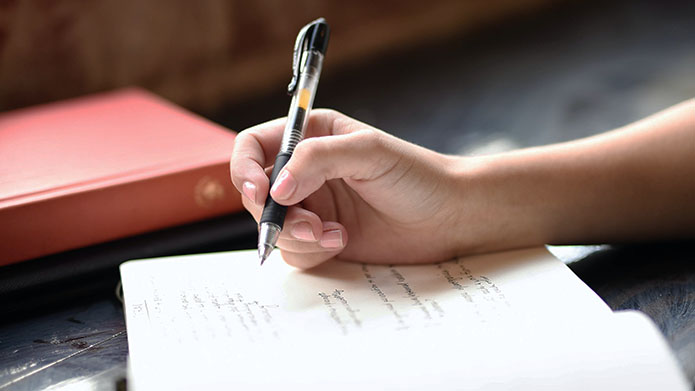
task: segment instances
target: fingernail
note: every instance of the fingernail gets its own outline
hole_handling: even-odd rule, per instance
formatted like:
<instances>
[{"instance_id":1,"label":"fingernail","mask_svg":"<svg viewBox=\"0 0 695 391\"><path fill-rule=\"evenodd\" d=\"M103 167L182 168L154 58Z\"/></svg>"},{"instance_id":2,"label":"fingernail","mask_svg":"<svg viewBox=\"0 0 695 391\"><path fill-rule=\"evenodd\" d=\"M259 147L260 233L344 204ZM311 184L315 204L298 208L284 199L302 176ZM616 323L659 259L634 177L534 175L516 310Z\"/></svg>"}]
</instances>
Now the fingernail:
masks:
<instances>
[{"instance_id":1,"label":"fingernail","mask_svg":"<svg viewBox=\"0 0 695 391\"><path fill-rule=\"evenodd\" d=\"M242 186L242 190L244 195L250 200L256 203L256 187L253 183L249 182L244 182Z\"/></svg>"},{"instance_id":2,"label":"fingernail","mask_svg":"<svg viewBox=\"0 0 695 391\"><path fill-rule=\"evenodd\" d=\"M308 241L316 241L315 237L312 230L312 226L306 222L300 222L293 225L290 231L292 236L299 240Z\"/></svg>"},{"instance_id":3,"label":"fingernail","mask_svg":"<svg viewBox=\"0 0 695 391\"><path fill-rule=\"evenodd\" d=\"M296 182L295 180L288 170L283 170L276 180L271 190L272 195L274 199L278 200L282 200L290 198L294 191L296 187Z\"/></svg>"},{"instance_id":4,"label":"fingernail","mask_svg":"<svg viewBox=\"0 0 695 391\"><path fill-rule=\"evenodd\" d=\"M321 247L328 248L338 248L343 247L342 231L338 229L334 230L324 231L322 237L319 243Z\"/></svg>"}]
</instances>

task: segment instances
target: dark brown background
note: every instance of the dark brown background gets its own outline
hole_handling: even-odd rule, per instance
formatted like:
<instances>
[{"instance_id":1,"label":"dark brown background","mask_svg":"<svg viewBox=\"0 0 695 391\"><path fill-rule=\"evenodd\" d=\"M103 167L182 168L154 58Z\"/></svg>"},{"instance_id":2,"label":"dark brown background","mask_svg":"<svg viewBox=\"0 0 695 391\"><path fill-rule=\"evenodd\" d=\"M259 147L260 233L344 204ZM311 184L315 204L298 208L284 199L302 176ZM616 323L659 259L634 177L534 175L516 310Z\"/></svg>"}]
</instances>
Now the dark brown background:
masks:
<instances>
[{"instance_id":1,"label":"dark brown background","mask_svg":"<svg viewBox=\"0 0 695 391\"><path fill-rule=\"evenodd\" d=\"M327 73L333 74L362 61L497 21L508 16L533 10L552 1L548 0L499 0L477 1L446 0L330 1L308 0L291 1L273 0L245 1L215 0L168 0L134 1L104 0L20 1L2 0L0 7L0 111L130 85L140 85L186 107L209 114L226 105L241 102L271 91L278 91L290 73L291 53L295 35L301 26L320 16L327 18L333 31L325 68Z\"/></svg>"}]
</instances>

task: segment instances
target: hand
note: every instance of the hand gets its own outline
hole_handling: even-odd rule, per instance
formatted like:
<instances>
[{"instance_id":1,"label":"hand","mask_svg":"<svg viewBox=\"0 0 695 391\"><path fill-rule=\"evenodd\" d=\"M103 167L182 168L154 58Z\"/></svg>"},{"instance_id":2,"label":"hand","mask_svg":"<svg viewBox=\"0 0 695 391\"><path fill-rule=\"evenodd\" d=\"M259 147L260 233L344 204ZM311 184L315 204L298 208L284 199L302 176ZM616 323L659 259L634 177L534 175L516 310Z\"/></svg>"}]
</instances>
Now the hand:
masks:
<instances>
[{"instance_id":1,"label":"hand","mask_svg":"<svg viewBox=\"0 0 695 391\"><path fill-rule=\"evenodd\" d=\"M289 207L279 245L285 261L298 267L309 268L333 257L353 261L377 263L406 263L442 261L463 254L552 244L599 243L690 238L695 234L695 208L690 207L695 189L694 118L695 100L690 100L618 130L576 141L472 158L446 156L408 143L334 111L317 109L310 117L305 140L299 144L271 192L275 200ZM279 149L285 120L279 119L244 131L237 138L231 161L232 182L244 195L244 205L258 221L268 191L269 181L266 174Z\"/></svg>"},{"instance_id":2,"label":"hand","mask_svg":"<svg viewBox=\"0 0 695 391\"><path fill-rule=\"evenodd\" d=\"M443 261L457 254L460 242L459 213L464 203L461 179L456 174L462 158L446 156L406 142L335 111L318 109L312 112L308 123L305 140L299 143L291 159L280 174L271 192L275 201L289 207L278 245L286 262L299 268L309 268L334 257L344 260L375 263L417 263ZM269 186L268 172L280 147L285 119L279 119L242 131L237 138L231 160L231 174L234 185L243 195L243 206L259 221Z\"/></svg>"}]
</instances>

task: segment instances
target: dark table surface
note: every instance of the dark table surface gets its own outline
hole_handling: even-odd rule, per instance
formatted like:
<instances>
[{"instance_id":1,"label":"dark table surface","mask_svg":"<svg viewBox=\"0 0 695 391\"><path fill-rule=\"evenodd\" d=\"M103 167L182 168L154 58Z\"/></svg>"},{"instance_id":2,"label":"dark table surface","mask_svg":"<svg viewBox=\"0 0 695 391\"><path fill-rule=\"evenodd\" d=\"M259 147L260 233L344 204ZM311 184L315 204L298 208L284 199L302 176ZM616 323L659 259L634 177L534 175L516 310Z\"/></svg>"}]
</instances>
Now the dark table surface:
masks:
<instances>
[{"instance_id":1,"label":"dark table surface","mask_svg":"<svg viewBox=\"0 0 695 391\"><path fill-rule=\"evenodd\" d=\"M644 1L580 2L558 5L543 13L514 20L469 35L361 65L338 74L326 73L317 97L316 107L332 107L408 140L442 152L457 154L481 154L572 139L598 133L630 122L695 95L695 1ZM2 315L0 322L0 390L124 389L128 346L122 308L113 293L115 280L88 295L15 316ZM620 245L553 247L549 248L614 309L638 309L648 314L662 330L690 381L695 380L695 240L669 243L641 243ZM280 93L276 96L257 100L221 112L214 119L236 130L285 114L288 99ZM239 242L228 245L238 248Z\"/></svg>"}]
</instances>

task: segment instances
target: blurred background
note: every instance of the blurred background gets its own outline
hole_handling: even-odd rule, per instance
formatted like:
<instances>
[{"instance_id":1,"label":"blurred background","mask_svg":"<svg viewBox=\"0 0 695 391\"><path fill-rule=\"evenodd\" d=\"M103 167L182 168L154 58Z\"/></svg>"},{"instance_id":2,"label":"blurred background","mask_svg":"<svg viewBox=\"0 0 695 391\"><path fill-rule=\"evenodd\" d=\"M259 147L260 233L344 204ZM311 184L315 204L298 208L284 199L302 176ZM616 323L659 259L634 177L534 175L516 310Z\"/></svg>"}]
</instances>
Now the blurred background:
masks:
<instances>
[{"instance_id":1,"label":"blurred background","mask_svg":"<svg viewBox=\"0 0 695 391\"><path fill-rule=\"evenodd\" d=\"M407 1L294 1L168 0L146 1L74 0L52 1L0 1L0 112L27 106L133 85L141 86L236 131L285 114L290 101L284 91L291 77L291 54L298 29L318 16L325 16L333 30L315 107L332 107L406 139L446 153L479 154L570 139L608 130L695 96L695 2L691 1L451 0Z\"/></svg>"}]
</instances>

